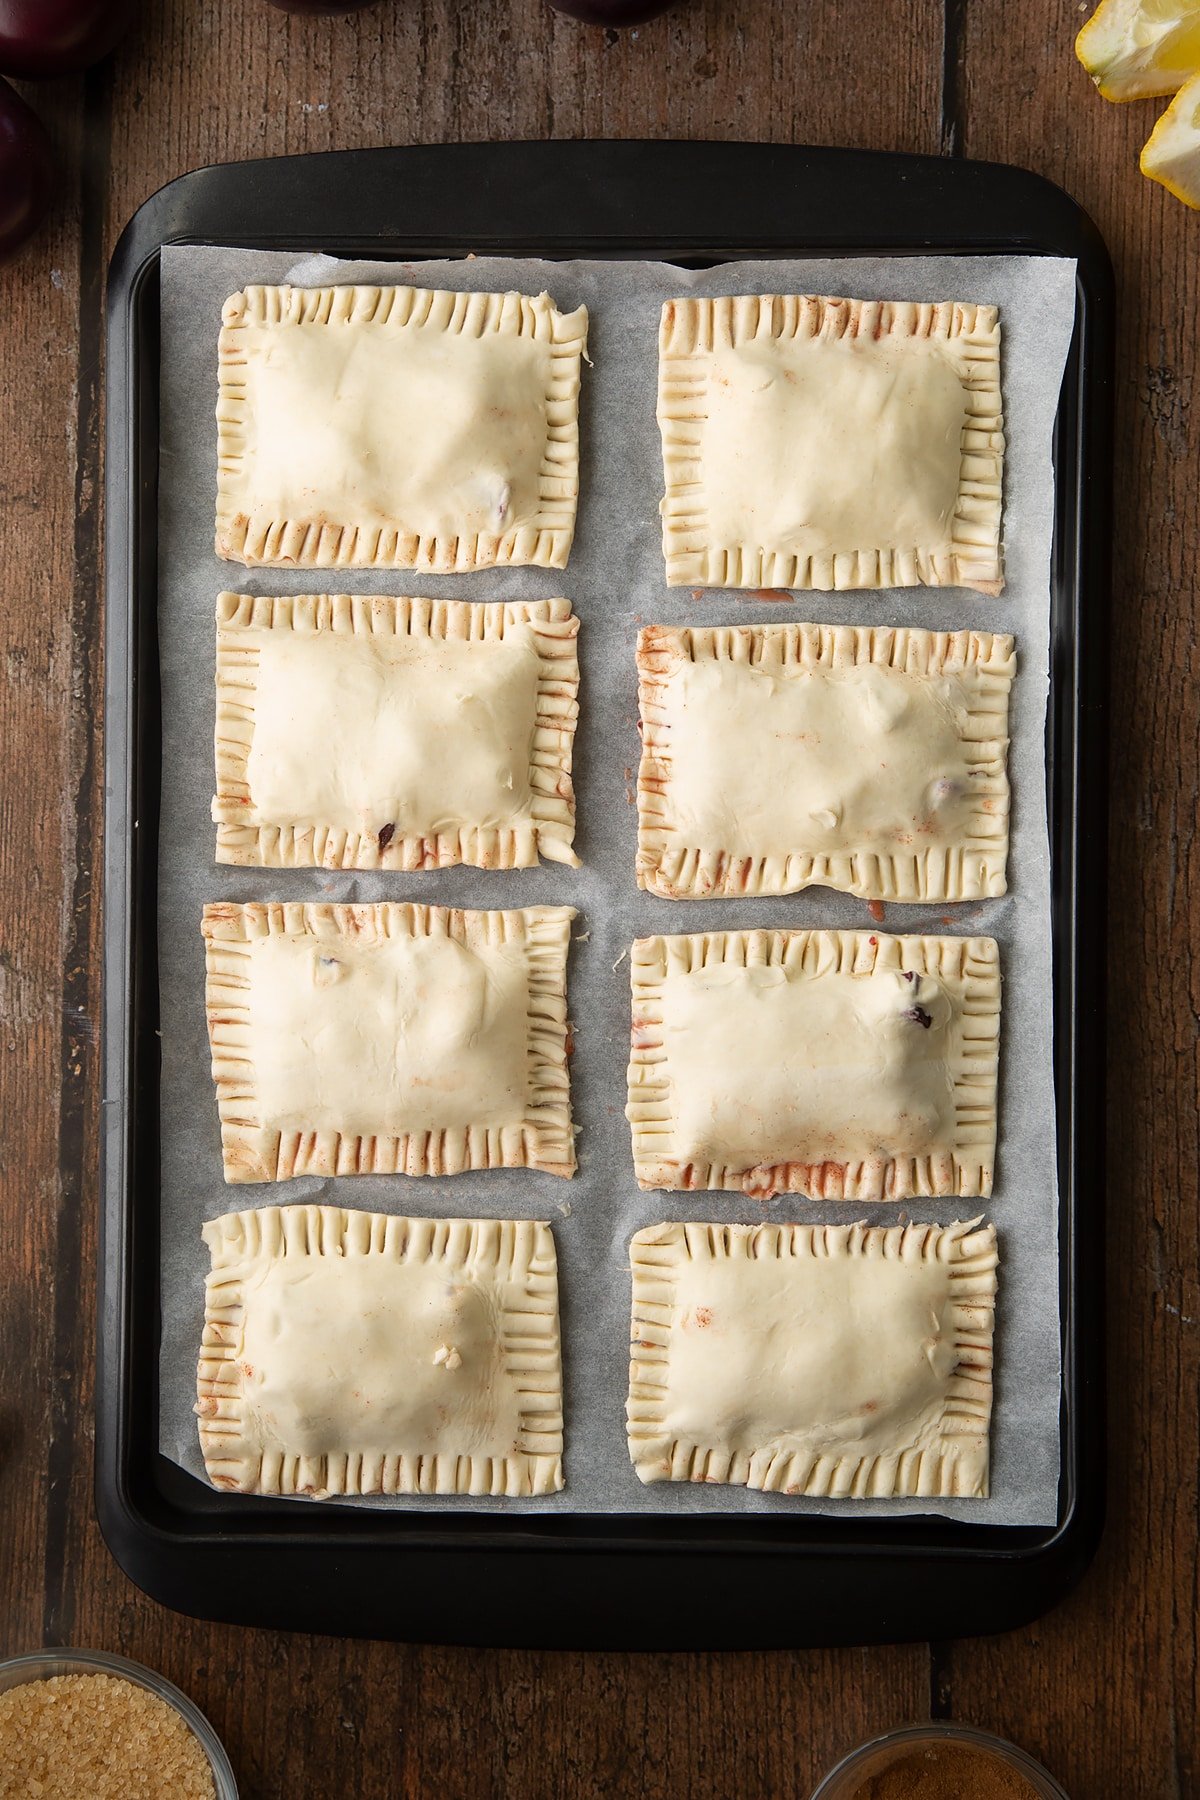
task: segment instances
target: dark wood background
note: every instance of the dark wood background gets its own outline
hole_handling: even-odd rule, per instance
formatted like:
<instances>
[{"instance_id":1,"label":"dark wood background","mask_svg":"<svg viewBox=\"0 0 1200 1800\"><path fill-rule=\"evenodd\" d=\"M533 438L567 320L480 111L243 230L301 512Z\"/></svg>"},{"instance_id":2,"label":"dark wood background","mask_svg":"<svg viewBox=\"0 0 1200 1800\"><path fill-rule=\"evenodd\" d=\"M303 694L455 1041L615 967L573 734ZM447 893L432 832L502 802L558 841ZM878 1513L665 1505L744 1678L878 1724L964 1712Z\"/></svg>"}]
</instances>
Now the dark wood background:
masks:
<instances>
[{"instance_id":1,"label":"dark wood background","mask_svg":"<svg viewBox=\"0 0 1200 1800\"><path fill-rule=\"evenodd\" d=\"M1139 177L1135 158L1156 110L1104 105L1071 55L1082 9L1068 0L687 0L666 17L625 35L580 27L535 0L388 0L351 19L290 19L258 0L146 0L144 22L111 62L83 78L28 89L50 121L60 161L60 200L51 223L0 276L0 659L0 1655L58 1642L115 1648L157 1666L194 1696L226 1740L246 1796L258 1797L613 1796L803 1800L830 1761L864 1735L933 1711L1001 1730L1043 1758L1077 1800L1168 1800L1197 1793L1197 1486L1200 1469L1197 1095L1200 971L1191 953L1200 920L1199 408L1200 220ZM1009 160L1060 181L1099 221L1117 266L1121 303L1114 533L1109 1274L1111 1407L1111 1521L1097 1564L1078 1595L1037 1625L1000 1640L795 1654L597 1655L484 1652L352 1643L209 1626L163 1612L125 1581L100 1540L91 1505L99 1003L101 313L105 265L118 232L142 199L183 170L222 159L394 143L601 136L796 140Z\"/></svg>"}]
</instances>

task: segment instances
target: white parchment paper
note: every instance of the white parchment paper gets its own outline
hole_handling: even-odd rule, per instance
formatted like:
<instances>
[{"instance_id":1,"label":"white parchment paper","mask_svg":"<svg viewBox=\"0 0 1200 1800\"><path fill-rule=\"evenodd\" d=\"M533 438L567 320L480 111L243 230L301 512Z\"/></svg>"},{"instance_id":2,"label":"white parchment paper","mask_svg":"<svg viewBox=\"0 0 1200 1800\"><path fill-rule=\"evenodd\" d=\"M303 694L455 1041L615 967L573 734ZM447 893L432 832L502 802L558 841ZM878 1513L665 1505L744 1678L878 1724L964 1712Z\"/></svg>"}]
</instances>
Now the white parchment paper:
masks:
<instances>
[{"instance_id":1,"label":"white parchment paper","mask_svg":"<svg viewBox=\"0 0 1200 1800\"><path fill-rule=\"evenodd\" d=\"M228 1210L318 1200L349 1207L436 1216L534 1216L553 1223L560 1266L566 1413L565 1493L540 1501L395 1499L395 1507L618 1512L935 1512L989 1523L1050 1524L1057 1516L1060 1387L1049 873L1044 755L1053 492L1051 432L1075 308L1074 263L1026 257L799 260L732 264L701 272L653 263L481 260L371 265L230 249L166 248L162 262L160 633L163 763L158 886L162 1051L160 1448L203 1480L192 1407L207 1261L200 1224ZM822 890L747 902L670 903L635 887L636 631L643 622L725 623L778 621L860 622L1015 631L1019 656L1012 717L1013 834L1007 898L971 905L888 907L883 930L993 934L1000 941L1004 979L997 1182L990 1207L1001 1243L991 1501L832 1503L685 1484L640 1485L623 1437L629 1330L628 1236L659 1219L761 1220L764 1207L737 1195L638 1191L623 1112L630 1015L628 949L634 935L752 926L871 926L866 903ZM508 569L447 578L378 571L247 570L214 557L216 351L222 301L244 284L391 281L550 293L561 309L589 306L591 368L583 371L580 523L567 571ZM658 310L665 297L761 291L988 302L1000 305L1005 419L1005 593L995 600L953 589L797 595L783 602L665 587L657 507L663 479L655 413ZM214 604L220 589L277 594L336 589L482 600L566 594L580 616L581 708L575 764L581 870L447 871L415 876L217 868L212 855ZM204 900L397 898L486 908L567 902L580 909L568 978L576 1040L571 1082L581 1167L571 1183L533 1172L495 1171L437 1180L386 1176L226 1188L206 1038L200 912ZM770 1220L894 1222L896 1207L845 1207L784 1196L764 1210ZM918 1201L907 1215L944 1223L973 1210L970 1203Z\"/></svg>"}]
</instances>

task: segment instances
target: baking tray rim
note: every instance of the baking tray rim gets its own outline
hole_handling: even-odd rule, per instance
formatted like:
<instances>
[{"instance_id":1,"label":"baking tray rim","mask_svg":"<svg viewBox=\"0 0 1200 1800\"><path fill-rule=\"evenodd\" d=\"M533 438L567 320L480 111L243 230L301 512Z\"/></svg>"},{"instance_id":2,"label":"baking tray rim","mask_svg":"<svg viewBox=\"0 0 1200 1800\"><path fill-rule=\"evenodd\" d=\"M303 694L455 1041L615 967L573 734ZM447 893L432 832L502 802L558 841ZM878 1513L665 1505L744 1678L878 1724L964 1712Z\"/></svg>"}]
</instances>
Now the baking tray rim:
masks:
<instances>
[{"instance_id":1,"label":"baking tray rim","mask_svg":"<svg viewBox=\"0 0 1200 1800\"><path fill-rule=\"evenodd\" d=\"M166 243L207 242L334 246L342 256L363 250L401 260L448 253L448 243L386 230L387 243L320 228L266 234L233 225L217 232L173 215L206 177L265 176L301 162L395 168L397 158L456 161L583 153L593 166L607 154L629 159L717 156L723 163L792 165L799 174L856 167L874 179L931 168L949 182L1000 180L1045 206L1044 232L998 242L905 237L882 244L861 234L837 243L796 223L773 241L749 234L740 241L602 231L599 236L613 255L654 254L688 262L812 251L816 253L1075 254L1080 264L1077 334L1069 366L1077 441L1092 433L1088 454L1071 447L1077 480L1073 488L1074 653L1067 674L1071 705L1056 710L1072 726L1071 890L1063 897L1055 867L1055 944L1065 923L1078 927L1081 833L1090 840L1087 865L1103 877L1103 820L1091 785L1086 818L1080 808L1078 736L1086 720L1094 736L1103 714L1102 632L1090 630L1091 667L1081 666L1079 602L1085 564L1101 596L1107 583L1107 541L1080 543L1086 516L1094 516L1106 484L1111 344L1111 271L1095 230L1069 199L1043 179L996 165L943 164L935 159L756 145L598 145L443 146L430 149L353 152L220 167L181 177L141 207L114 251L109 290L110 398L116 372L127 378L123 406L109 408L106 709L105 1126L102 1136L102 1292L97 1393L97 1505L105 1535L125 1568L184 1551L218 1557L231 1546L352 1553L366 1543L409 1554L646 1555L686 1560L699 1552L828 1562L968 1561L1047 1574L1046 1605L1081 1573L1098 1542L1103 1510L1101 1321L1095 1293L1078 1288L1079 1082L1060 1098L1063 1255L1063 1499L1057 1524L1047 1528L974 1526L930 1515L837 1521L803 1515L674 1515L545 1513L498 1519L462 1511L413 1514L247 1500L220 1514L183 1505L152 1476L153 1501L132 1462L129 1336L133 1326L136 1247L129 1241L135 1206L125 1104L133 1090L125 1027L136 1024L129 979L136 923L133 874L137 834L120 812L143 765L135 734L149 722L131 660L140 585L133 558L145 548L126 513L155 486L157 442L140 465L135 374L137 315ZM499 235L486 248L560 258L597 254L596 235L574 228ZM1095 1101L1096 1055L1083 1055L1077 1007L1071 1007L1069 1048L1059 1042L1056 1004L1056 1072L1065 1058L1073 1075L1089 1063ZM1092 885L1087 933L1093 978L1103 941L1103 890ZM172 1486L208 1492L154 1451ZM1071 933L1071 996L1079 991L1079 936ZM1100 1192L1088 1197L1090 1231L1099 1233ZM1091 1019L1102 1018L1102 991L1092 979ZM1056 606L1064 513L1060 505L1056 545ZM464 230L455 234L458 251L482 238ZM1064 671L1056 665L1052 694L1061 701ZM1090 350L1091 387L1079 372ZM1073 221L1075 242L1061 241L1066 222Z\"/></svg>"}]
</instances>

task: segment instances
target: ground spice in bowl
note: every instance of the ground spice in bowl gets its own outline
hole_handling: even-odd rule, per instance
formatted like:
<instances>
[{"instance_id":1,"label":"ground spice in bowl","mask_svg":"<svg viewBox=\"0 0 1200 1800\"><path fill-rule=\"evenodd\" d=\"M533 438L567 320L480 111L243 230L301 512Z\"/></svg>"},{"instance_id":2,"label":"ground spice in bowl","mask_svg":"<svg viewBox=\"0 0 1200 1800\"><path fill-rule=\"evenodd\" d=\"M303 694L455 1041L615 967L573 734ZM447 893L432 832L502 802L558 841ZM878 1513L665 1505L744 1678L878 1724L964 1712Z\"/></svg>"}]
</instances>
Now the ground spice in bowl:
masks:
<instances>
[{"instance_id":1,"label":"ground spice in bowl","mask_svg":"<svg viewBox=\"0 0 1200 1800\"><path fill-rule=\"evenodd\" d=\"M0 1693L0 1800L137 1800L217 1800L210 1762L200 1741L168 1703L132 1682L110 1674L63 1674L25 1681Z\"/></svg>"},{"instance_id":2,"label":"ground spice in bowl","mask_svg":"<svg viewBox=\"0 0 1200 1800\"><path fill-rule=\"evenodd\" d=\"M862 1784L854 1789L848 1800L1040 1800L1037 1791L1025 1776L989 1752L957 1743L929 1743L908 1747L885 1768L866 1776Z\"/></svg>"}]
</instances>

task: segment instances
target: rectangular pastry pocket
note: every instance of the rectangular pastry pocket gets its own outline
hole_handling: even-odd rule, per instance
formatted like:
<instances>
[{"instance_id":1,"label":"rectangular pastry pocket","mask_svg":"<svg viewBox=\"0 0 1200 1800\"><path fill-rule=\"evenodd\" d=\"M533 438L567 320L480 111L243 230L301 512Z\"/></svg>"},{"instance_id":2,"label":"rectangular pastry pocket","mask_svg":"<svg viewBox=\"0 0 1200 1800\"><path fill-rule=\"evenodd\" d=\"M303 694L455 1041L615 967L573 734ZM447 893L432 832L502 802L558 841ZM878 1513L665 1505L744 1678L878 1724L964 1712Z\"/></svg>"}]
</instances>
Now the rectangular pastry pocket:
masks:
<instances>
[{"instance_id":1,"label":"rectangular pastry pocket","mask_svg":"<svg viewBox=\"0 0 1200 1800\"><path fill-rule=\"evenodd\" d=\"M996 595L1003 586L1000 540L1004 441L1000 381L1000 329L995 306L770 295L668 300L661 314L658 406L666 490L661 508L668 585L834 589L952 584Z\"/></svg>"},{"instance_id":2,"label":"rectangular pastry pocket","mask_svg":"<svg viewBox=\"0 0 1200 1800\"><path fill-rule=\"evenodd\" d=\"M529 1167L568 1177L576 1169L567 1062L566 966L573 908L544 906L512 911L468 911L399 903L337 904L214 903L204 907L207 1018L227 1183L366 1174L452 1175L476 1168Z\"/></svg>"},{"instance_id":3,"label":"rectangular pastry pocket","mask_svg":"<svg viewBox=\"0 0 1200 1800\"><path fill-rule=\"evenodd\" d=\"M915 1196L985 1196L991 1193L996 1140L1000 981L998 946L988 938L910 937L841 930L749 930L638 939L631 951L632 1041L627 1108L637 1180L641 1188L722 1189L763 1197L792 1191L825 1200L896 1201Z\"/></svg>"},{"instance_id":4,"label":"rectangular pastry pocket","mask_svg":"<svg viewBox=\"0 0 1200 1800\"><path fill-rule=\"evenodd\" d=\"M226 300L219 342L218 458L216 553L244 564L464 571L504 564L565 567L574 531L579 479L578 394L587 333L586 308L562 315L547 296L347 285L309 289L253 285Z\"/></svg>"},{"instance_id":5,"label":"rectangular pastry pocket","mask_svg":"<svg viewBox=\"0 0 1200 1800\"><path fill-rule=\"evenodd\" d=\"M987 1497L997 1256L995 1226L971 1223L869 1226L665 1224L639 1231L630 1242L633 1285L628 1431L631 1460L644 1484L667 1480L730 1484L782 1494L851 1499Z\"/></svg>"},{"instance_id":6,"label":"rectangular pastry pocket","mask_svg":"<svg viewBox=\"0 0 1200 1800\"><path fill-rule=\"evenodd\" d=\"M216 777L217 860L221 863L412 871L464 864L504 870L534 865L540 857L578 867L574 849L575 805L571 774L579 676L575 642L579 624L565 599L487 604L369 596L315 595L275 598L223 593L217 604Z\"/></svg>"},{"instance_id":7,"label":"rectangular pastry pocket","mask_svg":"<svg viewBox=\"0 0 1200 1800\"><path fill-rule=\"evenodd\" d=\"M504 1220L419 1219L304 1205L228 1214L202 1227L211 1256L197 1383L199 1434L206 1470L214 1486L232 1492L317 1498L409 1494L529 1497L562 1489L563 1420L556 1257L552 1233L545 1223Z\"/></svg>"},{"instance_id":8,"label":"rectangular pastry pocket","mask_svg":"<svg viewBox=\"0 0 1200 1800\"><path fill-rule=\"evenodd\" d=\"M638 879L641 886L673 900L783 894L819 884L869 898L911 902L980 899L1005 893L1008 840L1008 706L1015 665L1012 637L973 631L944 632L890 627L785 624L760 627L647 627L638 635L638 666L643 748L638 781Z\"/></svg>"}]
</instances>

